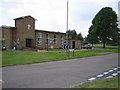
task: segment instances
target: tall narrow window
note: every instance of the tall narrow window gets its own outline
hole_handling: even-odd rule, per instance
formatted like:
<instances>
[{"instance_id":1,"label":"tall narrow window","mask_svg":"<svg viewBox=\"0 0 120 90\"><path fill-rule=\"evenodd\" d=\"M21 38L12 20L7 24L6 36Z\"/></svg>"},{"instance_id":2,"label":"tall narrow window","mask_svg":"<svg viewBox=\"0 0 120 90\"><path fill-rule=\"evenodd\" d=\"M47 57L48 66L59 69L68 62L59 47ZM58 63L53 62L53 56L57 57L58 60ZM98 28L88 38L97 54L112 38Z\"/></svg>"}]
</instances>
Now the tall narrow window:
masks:
<instances>
[{"instance_id":1,"label":"tall narrow window","mask_svg":"<svg viewBox=\"0 0 120 90\"><path fill-rule=\"evenodd\" d=\"M61 37L61 42L62 46L64 42L64 37L62 35Z\"/></svg>"},{"instance_id":2,"label":"tall narrow window","mask_svg":"<svg viewBox=\"0 0 120 90\"><path fill-rule=\"evenodd\" d=\"M29 23L27 26L28 30L30 30L31 25Z\"/></svg>"},{"instance_id":3,"label":"tall narrow window","mask_svg":"<svg viewBox=\"0 0 120 90\"><path fill-rule=\"evenodd\" d=\"M48 44L49 46L50 42L50 38L49 34L46 34L46 44Z\"/></svg>"},{"instance_id":4,"label":"tall narrow window","mask_svg":"<svg viewBox=\"0 0 120 90\"><path fill-rule=\"evenodd\" d=\"M54 44L57 44L57 35L54 35Z\"/></svg>"},{"instance_id":5,"label":"tall narrow window","mask_svg":"<svg viewBox=\"0 0 120 90\"><path fill-rule=\"evenodd\" d=\"M38 32L38 36L37 40L39 41L37 41L39 46L40 45L42 44L42 33L40 32Z\"/></svg>"}]
</instances>

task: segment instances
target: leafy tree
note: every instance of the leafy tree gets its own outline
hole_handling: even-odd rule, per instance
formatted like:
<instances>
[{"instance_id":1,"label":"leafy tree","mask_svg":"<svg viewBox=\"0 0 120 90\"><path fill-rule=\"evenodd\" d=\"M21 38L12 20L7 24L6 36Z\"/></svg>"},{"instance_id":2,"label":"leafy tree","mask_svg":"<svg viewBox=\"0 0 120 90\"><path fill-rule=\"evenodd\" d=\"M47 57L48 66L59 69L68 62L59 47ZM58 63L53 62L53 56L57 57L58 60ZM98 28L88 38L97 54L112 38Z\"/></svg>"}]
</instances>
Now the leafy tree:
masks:
<instances>
[{"instance_id":1,"label":"leafy tree","mask_svg":"<svg viewBox=\"0 0 120 90\"><path fill-rule=\"evenodd\" d=\"M102 8L94 18L92 22L94 29L93 30L97 33L98 37L98 39L102 41L103 45L103 48L105 48L105 46L108 40L111 40L109 39L113 40L113 37L116 42L118 37L119 31L119 29L117 27L117 15L115 11L113 11L113 9L109 7L104 7L106 8ZM115 39L114 37L115 35Z\"/></svg>"},{"instance_id":2,"label":"leafy tree","mask_svg":"<svg viewBox=\"0 0 120 90\"><path fill-rule=\"evenodd\" d=\"M107 38L107 44L110 45L115 45L113 46L119 45L120 35L119 31L120 33L120 31L117 27L117 30L115 30L119 32L115 32L114 32L110 38Z\"/></svg>"},{"instance_id":3,"label":"leafy tree","mask_svg":"<svg viewBox=\"0 0 120 90\"><path fill-rule=\"evenodd\" d=\"M72 35L72 39L77 40L83 40L83 37L81 33L77 34L77 31L76 33L75 29L71 30L69 30L66 32L70 35Z\"/></svg>"},{"instance_id":4,"label":"leafy tree","mask_svg":"<svg viewBox=\"0 0 120 90\"><path fill-rule=\"evenodd\" d=\"M72 39L76 39L77 37L77 31L76 33L75 29L71 30L69 30L66 32L70 35L72 35Z\"/></svg>"},{"instance_id":5,"label":"leafy tree","mask_svg":"<svg viewBox=\"0 0 120 90\"><path fill-rule=\"evenodd\" d=\"M77 36L78 41L79 40L82 40L83 42L83 37L81 33L80 32Z\"/></svg>"},{"instance_id":6,"label":"leafy tree","mask_svg":"<svg viewBox=\"0 0 120 90\"><path fill-rule=\"evenodd\" d=\"M99 43L98 36L96 31L93 26L92 24L91 27L90 26L89 31L87 37L87 41L93 45L94 44L95 44Z\"/></svg>"}]
</instances>

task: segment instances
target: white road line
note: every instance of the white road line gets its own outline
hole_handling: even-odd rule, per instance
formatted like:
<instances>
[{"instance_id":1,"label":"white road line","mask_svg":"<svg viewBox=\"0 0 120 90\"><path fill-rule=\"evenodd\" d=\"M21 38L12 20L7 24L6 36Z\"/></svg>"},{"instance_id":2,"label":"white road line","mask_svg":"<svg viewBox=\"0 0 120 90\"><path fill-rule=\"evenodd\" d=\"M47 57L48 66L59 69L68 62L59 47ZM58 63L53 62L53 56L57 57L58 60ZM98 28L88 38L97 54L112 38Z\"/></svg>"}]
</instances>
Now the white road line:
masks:
<instances>
[{"instance_id":1,"label":"white road line","mask_svg":"<svg viewBox=\"0 0 120 90\"><path fill-rule=\"evenodd\" d=\"M108 79L114 77L112 76L107 76L109 77L105 77Z\"/></svg>"},{"instance_id":2,"label":"white road line","mask_svg":"<svg viewBox=\"0 0 120 90\"><path fill-rule=\"evenodd\" d=\"M109 70L109 72L113 72L113 70Z\"/></svg>"},{"instance_id":3,"label":"white road line","mask_svg":"<svg viewBox=\"0 0 120 90\"><path fill-rule=\"evenodd\" d=\"M92 81L96 79L97 78L93 77L87 80Z\"/></svg>"},{"instance_id":4,"label":"white road line","mask_svg":"<svg viewBox=\"0 0 120 90\"><path fill-rule=\"evenodd\" d=\"M118 68L114 68L113 70L118 70Z\"/></svg>"},{"instance_id":5,"label":"white road line","mask_svg":"<svg viewBox=\"0 0 120 90\"><path fill-rule=\"evenodd\" d=\"M0 83L4 83L4 81L2 80L0 80Z\"/></svg>"},{"instance_id":6,"label":"white road line","mask_svg":"<svg viewBox=\"0 0 120 90\"><path fill-rule=\"evenodd\" d=\"M102 77L104 75L101 74L96 77Z\"/></svg>"},{"instance_id":7,"label":"white road line","mask_svg":"<svg viewBox=\"0 0 120 90\"><path fill-rule=\"evenodd\" d=\"M110 72L105 72L102 74L106 74L105 75L109 73Z\"/></svg>"},{"instance_id":8,"label":"white road line","mask_svg":"<svg viewBox=\"0 0 120 90\"><path fill-rule=\"evenodd\" d=\"M113 74L111 75L113 76L117 76L119 74L115 73Z\"/></svg>"}]
</instances>

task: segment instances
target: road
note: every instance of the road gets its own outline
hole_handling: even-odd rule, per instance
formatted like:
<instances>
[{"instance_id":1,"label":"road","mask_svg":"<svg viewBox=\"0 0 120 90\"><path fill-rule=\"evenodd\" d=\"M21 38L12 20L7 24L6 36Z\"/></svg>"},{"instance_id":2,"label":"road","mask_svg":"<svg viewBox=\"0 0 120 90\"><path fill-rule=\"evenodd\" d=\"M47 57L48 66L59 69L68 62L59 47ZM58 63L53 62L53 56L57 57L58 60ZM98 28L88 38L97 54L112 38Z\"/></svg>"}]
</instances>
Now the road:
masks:
<instances>
[{"instance_id":1,"label":"road","mask_svg":"<svg viewBox=\"0 0 120 90\"><path fill-rule=\"evenodd\" d=\"M83 82L84 82L89 78L96 75L100 74L100 73L110 69L118 66L118 55L117 53L113 53L108 55L97 56L82 58L65 60L61 61L49 62L32 64L20 65L16 66L4 67L2 68L3 82L4 80L3 87L4 88L69 88L76 84Z\"/></svg>"}]
</instances>

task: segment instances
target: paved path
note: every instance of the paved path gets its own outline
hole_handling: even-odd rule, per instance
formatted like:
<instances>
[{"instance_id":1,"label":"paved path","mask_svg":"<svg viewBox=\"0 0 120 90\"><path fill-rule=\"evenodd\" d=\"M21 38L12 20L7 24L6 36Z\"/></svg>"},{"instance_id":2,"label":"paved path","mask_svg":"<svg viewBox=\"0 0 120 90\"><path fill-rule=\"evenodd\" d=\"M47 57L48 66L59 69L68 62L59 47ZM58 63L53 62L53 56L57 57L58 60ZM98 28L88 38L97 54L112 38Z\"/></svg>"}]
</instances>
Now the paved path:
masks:
<instances>
[{"instance_id":1,"label":"paved path","mask_svg":"<svg viewBox=\"0 0 120 90\"><path fill-rule=\"evenodd\" d=\"M73 59L61 61L50 62L33 64L27 65L23 65L8 67L3 67L3 88L67 88L71 87L76 84L87 81L87 80L93 76L95 76L101 73L101 72L105 72L105 71L118 66L118 55L117 53L113 53L113 54L98 56L89 57L85 58Z\"/></svg>"}]
</instances>

